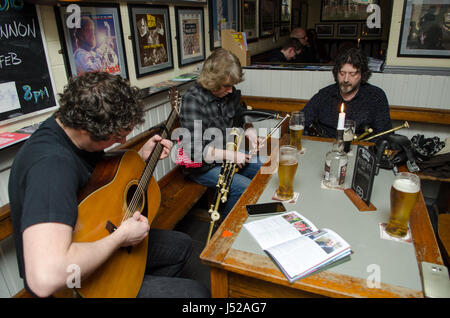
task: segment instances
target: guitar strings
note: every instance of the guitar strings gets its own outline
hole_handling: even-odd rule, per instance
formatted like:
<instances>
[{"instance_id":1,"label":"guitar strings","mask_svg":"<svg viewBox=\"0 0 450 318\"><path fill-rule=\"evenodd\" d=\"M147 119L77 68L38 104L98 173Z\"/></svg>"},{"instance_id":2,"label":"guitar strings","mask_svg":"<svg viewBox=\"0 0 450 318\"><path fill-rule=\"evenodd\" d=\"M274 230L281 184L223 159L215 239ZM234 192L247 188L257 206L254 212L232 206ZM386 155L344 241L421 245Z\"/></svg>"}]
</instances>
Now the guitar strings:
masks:
<instances>
[{"instance_id":1,"label":"guitar strings","mask_svg":"<svg viewBox=\"0 0 450 318\"><path fill-rule=\"evenodd\" d=\"M139 206L140 198L142 198L142 203L145 200L144 195L145 189L146 189L153 174L153 169L148 169L148 167L155 167L162 151L163 147L160 143L156 144L156 145L154 150L149 157L147 165L142 175L129 205L128 205L123 217L122 222L129 218L137 211ZM166 123L168 127L172 127L176 117L178 111L175 106ZM163 131L161 135L163 139L167 137L167 132ZM179 101L179 99L176 100Z\"/></svg>"}]
</instances>

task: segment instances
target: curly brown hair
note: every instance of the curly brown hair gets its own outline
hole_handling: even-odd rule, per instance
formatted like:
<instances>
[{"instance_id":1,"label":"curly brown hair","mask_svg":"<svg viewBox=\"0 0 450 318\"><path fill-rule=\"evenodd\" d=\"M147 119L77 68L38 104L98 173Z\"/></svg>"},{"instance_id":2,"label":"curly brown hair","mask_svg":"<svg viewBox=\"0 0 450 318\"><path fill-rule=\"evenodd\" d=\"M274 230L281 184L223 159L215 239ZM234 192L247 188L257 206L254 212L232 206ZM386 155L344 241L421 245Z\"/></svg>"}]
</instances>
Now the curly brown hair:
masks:
<instances>
[{"instance_id":1,"label":"curly brown hair","mask_svg":"<svg viewBox=\"0 0 450 318\"><path fill-rule=\"evenodd\" d=\"M63 93L59 95L60 99L59 101L60 107L55 115L61 122L64 126L79 130L84 130L88 132L93 140L99 141L108 139L112 136L124 131L132 130L135 125L140 124L144 122L144 115L143 106L138 88L130 86L130 84L119 75L114 75L104 72L87 72L77 77L69 79L69 83L65 87Z\"/></svg>"},{"instance_id":2,"label":"curly brown hair","mask_svg":"<svg viewBox=\"0 0 450 318\"><path fill-rule=\"evenodd\" d=\"M351 64L355 68L360 71L361 75L361 82L362 84L366 83L369 79L371 75L371 71L368 66L368 59L365 53L359 49L355 48L351 48L346 51L336 58L334 66L332 71L335 81L338 82L337 76L339 72L344 64Z\"/></svg>"},{"instance_id":3,"label":"curly brown hair","mask_svg":"<svg viewBox=\"0 0 450 318\"><path fill-rule=\"evenodd\" d=\"M239 83L243 80L243 74L240 61L234 54L224 49L220 48L214 51L207 59L204 64L201 72L197 81L202 87L211 91L217 91L223 86L232 86Z\"/></svg>"}]
</instances>

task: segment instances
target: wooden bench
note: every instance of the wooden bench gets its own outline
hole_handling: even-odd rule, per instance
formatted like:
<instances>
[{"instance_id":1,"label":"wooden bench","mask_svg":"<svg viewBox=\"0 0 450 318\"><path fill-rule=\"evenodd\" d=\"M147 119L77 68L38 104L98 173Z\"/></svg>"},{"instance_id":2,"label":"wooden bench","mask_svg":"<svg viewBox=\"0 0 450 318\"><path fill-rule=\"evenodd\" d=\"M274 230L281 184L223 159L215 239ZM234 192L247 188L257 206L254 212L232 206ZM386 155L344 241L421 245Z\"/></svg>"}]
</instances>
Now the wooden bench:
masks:
<instances>
[{"instance_id":1,"label":"wooden bench","mask_svg":"<svg viewBox=\"0 0 450 318\"><path fill-rule=\"evenodd\" d=\"M450 125L450 110L442 109L420 107L398 106L390 105L390 115L392 120L396 120L440 124ZM251 106L255 109L262 109L273 110L283 112L291 112L303 109L308 101L303 99L283 98L278 98L254 96L242 96L241 100L245 102L249 106Z\"/></svg>"},{"instance_id":2,"label":"wooden bench","mask_svg":"<svg viewBox=\"0 0 450 318\"><path fill-rule=\"evenodd\" d=\"M173 229L176 225L205 193L208 188L192 181L184 178L180 167L176 166L158 181L161 193L161 204L157 214L152 223L152 228L165 229ZM6 238L12 234L12 227L9 204L0 207L0 241ZM111 150L133 149L139 150L149 137L159 130L155 128L140 134L132 138L124 144L117 147ZM13 297L32 297L24 288Z\"/></svg>"}]
</instances>

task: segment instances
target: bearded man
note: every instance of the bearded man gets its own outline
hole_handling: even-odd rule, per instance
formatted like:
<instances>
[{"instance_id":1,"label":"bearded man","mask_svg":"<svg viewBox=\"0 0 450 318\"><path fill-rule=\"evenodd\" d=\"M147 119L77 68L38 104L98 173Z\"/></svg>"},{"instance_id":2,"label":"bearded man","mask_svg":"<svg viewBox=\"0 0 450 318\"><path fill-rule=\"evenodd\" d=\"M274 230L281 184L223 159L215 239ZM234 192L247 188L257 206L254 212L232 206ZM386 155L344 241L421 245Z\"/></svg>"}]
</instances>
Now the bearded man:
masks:
<instances>
[{"instance_id":1,"label":"bearded man","mask_svg":"<svg viewBox=\"0 0 450 318\"><path fill-rule=\"evenodd\" d=\"M386 95L382 89L368 83L371 73L366 55L360 50L355 48L351 48L337 58L332 71L336 83L323 88L311 98L304 108L305 114L305 127L308 129L313 124L323 132L323 137L328 137L335 138L339 114L342 102L344 105L344 110L346 114L346 119L350 119L356 121L356 134L359 135L368 127L372 128L375 134L392 128L388 101Z\"/></svg>"}]
</instances>

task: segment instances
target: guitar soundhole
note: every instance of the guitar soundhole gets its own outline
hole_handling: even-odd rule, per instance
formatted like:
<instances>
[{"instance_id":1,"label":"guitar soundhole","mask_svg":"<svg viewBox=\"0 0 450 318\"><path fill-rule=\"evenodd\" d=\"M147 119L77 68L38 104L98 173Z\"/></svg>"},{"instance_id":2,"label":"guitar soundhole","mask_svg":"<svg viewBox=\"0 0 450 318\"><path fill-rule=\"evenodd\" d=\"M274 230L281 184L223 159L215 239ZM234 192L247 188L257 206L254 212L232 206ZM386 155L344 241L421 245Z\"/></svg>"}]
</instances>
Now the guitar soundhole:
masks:
<instances>
[{"instance_id":1,"label":"guitar soundhole","mask_svg":"<svg viewBox=\"0 0 450 318\"><path fill-rule=\"evenodd\" d=\"M126 200L127 206L134 214L135 211L139 211L142 213L145 202L145 197L142 191L138 189L137 183L133 185L131 185L127 192L126 196ZM136 197L135 195L136 192Z\"/></svg>"}]
</instances>

